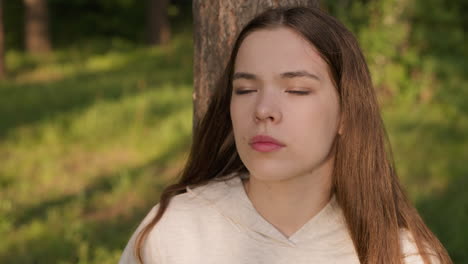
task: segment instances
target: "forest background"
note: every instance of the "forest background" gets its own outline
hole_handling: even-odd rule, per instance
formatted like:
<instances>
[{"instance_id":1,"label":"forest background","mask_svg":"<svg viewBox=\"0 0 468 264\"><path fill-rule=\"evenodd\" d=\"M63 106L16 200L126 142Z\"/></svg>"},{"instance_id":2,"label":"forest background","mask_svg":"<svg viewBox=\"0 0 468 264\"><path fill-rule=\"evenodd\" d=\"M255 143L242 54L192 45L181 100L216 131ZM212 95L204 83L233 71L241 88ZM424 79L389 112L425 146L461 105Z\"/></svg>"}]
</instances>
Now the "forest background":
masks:
<instances>
[{"instance_id":1,"label":"forest background","mask_svg":"<svg viewBox=\"0 0 468 264\"><path fill-rule=\"evenodd\" d=\"M193 76L193 35L192 2L180 0L172 2L131 0L2 0L0 33L0 134L0 263L116 263L131 234L152 206L158 202L160 190L176 177L186 158L191 139ZM410 197L426 222L446 247L455 263L468 263L468 191L468 95L467 70L468 48L464 36L468 23L464 10L468 10L468 2L460 0L355 0L323 0L321 6L348 26L357 36L368 61L392 146L399 175ZM33 17L38 25L28 24ZM168 19L154 21L154 16Z\"/></svg>"}]
</instances>

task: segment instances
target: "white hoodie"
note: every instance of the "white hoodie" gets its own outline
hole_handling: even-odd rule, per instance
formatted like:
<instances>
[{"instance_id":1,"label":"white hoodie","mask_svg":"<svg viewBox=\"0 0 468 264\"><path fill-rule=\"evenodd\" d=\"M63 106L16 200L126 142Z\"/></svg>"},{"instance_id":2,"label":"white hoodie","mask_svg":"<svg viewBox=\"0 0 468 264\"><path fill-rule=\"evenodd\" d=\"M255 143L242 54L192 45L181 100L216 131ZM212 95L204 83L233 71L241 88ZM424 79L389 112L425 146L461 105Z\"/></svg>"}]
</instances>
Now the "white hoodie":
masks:
<instances>
[{"instance_id":1,"label":"white hoodie","mask_svg":"<svg viewBox=\"0 0 468 264\"><path fill-rule=\"evenodd\" d=\"M164 215L149 234L143 248L143 259L145 264L271 264L311 263L318 264L344 263L348 264L359 263L352 241L347 229L342 212L334 196L324 208L297 231L288 238L262 217L256 210L247 195L243 186L241 178L249 177L247 175L230 174L219 181L211 181L209 184L192 189L187 187L187 192L173 197ZM151 210L131 237L121 257L119 264L129 264L138 263L133 250L136 236L140 231L155 215L159 206L159 202ZM407 232L401 232L402 250L406 256L405 263L412 264L423 264L422 258L417 254L416 247Z\"/></svg>"}]
</instances>

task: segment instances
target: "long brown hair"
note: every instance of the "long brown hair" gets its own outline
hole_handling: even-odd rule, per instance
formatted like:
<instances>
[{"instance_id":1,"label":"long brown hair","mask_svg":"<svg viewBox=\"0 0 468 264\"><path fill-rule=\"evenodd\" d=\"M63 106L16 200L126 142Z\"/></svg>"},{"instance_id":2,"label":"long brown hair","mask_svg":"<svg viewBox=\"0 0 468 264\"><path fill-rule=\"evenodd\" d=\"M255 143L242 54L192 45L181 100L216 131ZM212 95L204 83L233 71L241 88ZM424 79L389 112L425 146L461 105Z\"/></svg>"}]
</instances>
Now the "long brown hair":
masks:
<instances>
[{"instance_id":1,"label":"long brown hair","mask_svg":"<svg viewBox=\"0 0 468 264\"><path fill-rule=\"evenodd\" d=\"M165 188L161 194L158 212L149 224L142 229L138 236L135 248L138 258L142 263L141 248L148 234L160 219L168 207L172 197L185 192L187 186L194 187L202 185L234 172L247 172L246 168L240 159L235 146L230 115L230 106L232 84L231 79L238 50L242 42L248 34L258 30L286 27L299 33L314 46L327 64L340 98L340 108L344 119L343 134L336 138L335 147L336 152L333 174L333 188L338 203L343 210L347 225L358 256L361 263L382 263L391 264L404 263L400 245L400 229L406 229L411 233L419 251L426 263L430 263L430 257L436 258L442 263L452 263L446 250L424 223L415 208L411 205L400 184L396 173L388 138L381 117L379 108L368 68L363 55L353 34L334 18L321 10L302 7L269 9L255 18L245 26L236 39L229 61L213 95L206 113L196 126L188 160L177 182Z\"/></svg>"}]
</instances>

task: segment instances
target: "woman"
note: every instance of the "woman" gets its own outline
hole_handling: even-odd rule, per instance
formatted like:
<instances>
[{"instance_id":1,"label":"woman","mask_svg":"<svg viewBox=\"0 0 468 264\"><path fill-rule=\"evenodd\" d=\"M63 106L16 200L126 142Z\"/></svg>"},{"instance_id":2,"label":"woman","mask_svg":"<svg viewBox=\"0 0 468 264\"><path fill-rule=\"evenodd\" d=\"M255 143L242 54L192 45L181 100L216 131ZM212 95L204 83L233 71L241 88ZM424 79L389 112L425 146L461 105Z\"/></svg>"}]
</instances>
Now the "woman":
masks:
<instances>
[{"instance_id":1,"label":"woman","mask_svg":"<svg viewBox=\"0 0 468 264\"><path fill-rule=\"evenodd\" d=\"M424 223L405 195L398 181L367 65L355 38L339 21L319 10L299 7L268 10L251 21L240 33L234 45L226 70L212 99L208 110L195 132L189 159L179 181L165 189L158 203L142 222L130 240L121 258L122 263L188 263L452 263L446 251Z\"/></svg>"}]
</instances>

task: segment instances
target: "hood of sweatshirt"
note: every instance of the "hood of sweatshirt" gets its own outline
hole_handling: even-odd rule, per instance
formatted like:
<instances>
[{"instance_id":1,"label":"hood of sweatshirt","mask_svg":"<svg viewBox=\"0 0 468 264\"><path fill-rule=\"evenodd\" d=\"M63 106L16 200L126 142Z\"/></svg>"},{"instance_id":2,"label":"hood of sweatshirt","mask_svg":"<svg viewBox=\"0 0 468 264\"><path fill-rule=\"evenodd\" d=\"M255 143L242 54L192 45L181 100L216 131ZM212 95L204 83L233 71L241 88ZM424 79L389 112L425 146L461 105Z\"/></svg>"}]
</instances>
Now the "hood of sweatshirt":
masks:
<instances>
[{"instance_id":1,"label":"hood of sweatshirt","mask_svg":"<svg viewBox=\"0 0 468 264\"><path fill-rule=\"evenodd\" d=\"M272 243L278 245L289 247L312 247L316 249L326 244L328 249L331 246L336 245L335 249L350 239L347 230L343 215L334 195L323 209L305 223L302 227L289 237L287 237L258 213L246 193L242 180L249 177L248 173L242 174L233 173L204 185L193 188L187 187L187 192L214 208L229 221L239 228L241 232L246 232L251 238L259 240L265 243Z\"/></svg>"}]
</instances>

